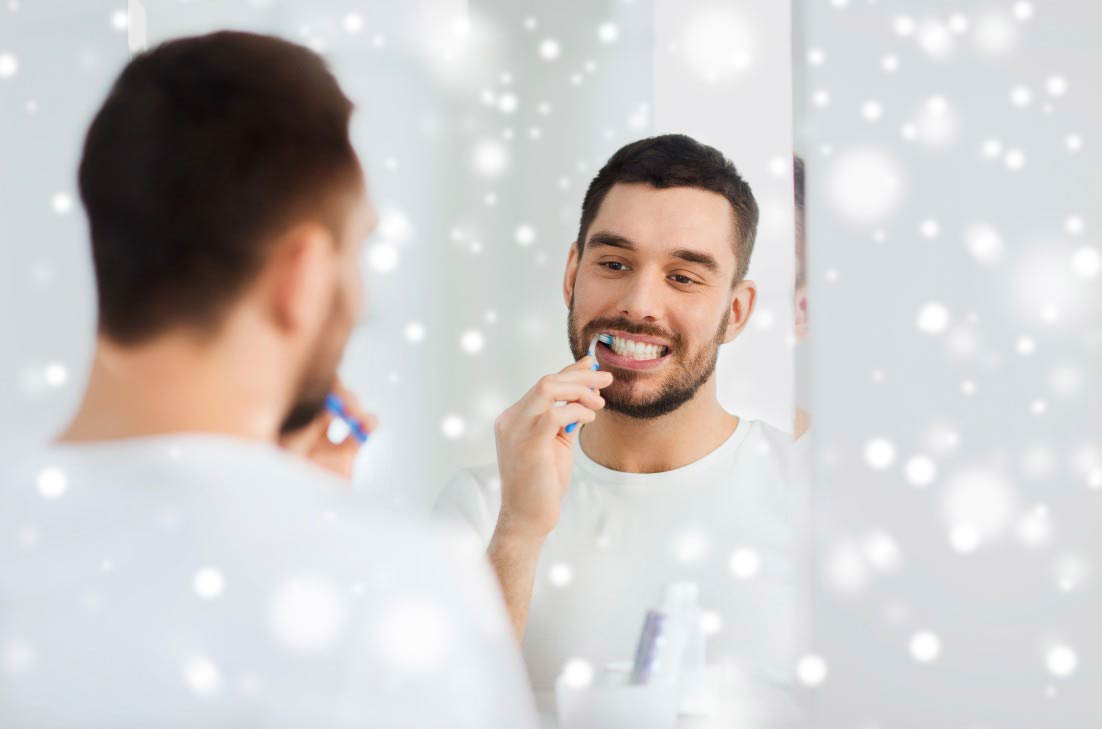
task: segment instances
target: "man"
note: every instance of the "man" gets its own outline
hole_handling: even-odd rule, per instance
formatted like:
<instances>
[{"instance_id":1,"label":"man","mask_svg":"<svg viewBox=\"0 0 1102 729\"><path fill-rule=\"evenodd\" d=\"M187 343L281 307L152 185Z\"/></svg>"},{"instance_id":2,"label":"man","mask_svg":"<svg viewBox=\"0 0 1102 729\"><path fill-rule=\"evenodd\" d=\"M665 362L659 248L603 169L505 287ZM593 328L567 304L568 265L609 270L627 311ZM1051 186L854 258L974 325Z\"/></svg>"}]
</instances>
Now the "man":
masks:
<instances>
[{"instance_id":1,"label":"man","mask_svg":"<svg viewBox=\"0 0 1102 729\"><path fill-rule=\"evenodd\" d=\"M271 37L228 32L171 41L135 58L116 81L87 134L78 178L90 226L99 308L96 348L84 399L57 443L0 472L0 530L6 541L0 564L0 725L7 727L103 726L108 727L533 727L536 715L499 594L481 555L451 554L428 528L356 509L334 471L348 474L359 443L328 444L323 406L363 299L357 261L376 220L347 130L352 107L320 58L304 48ZM375 424L339 391L366 430Z\"/></svg>"},{"instance_id":2,"label":"man","mask_svg":"<svg viewBox=\"0 0 1102 729\"><path fill-rule=\"evenodd\" d=\"M715 370L718 349L742 332L755 306L756 285L746 277L759 211L749 186L721 153L680 134L634 141L614 154L593 180L584 199L578 236L570 251L563 282L570 347L578 362L544 379L496 420L498 466L462 471L441 495L436 512L469 525L481 538L500 581L538 699L549 703L550 690L565 665L582 660L594 670L632 657L647 608L661 608L671 584L696 583L711 663L751 693L724 690L732 705L711 709L717 726L771 711L770 702L787 712L794 671L804 640L803 545L806 496L792 476L792 436L726 412L717 401ZM593 335L611 333L614 343L597 347L598 372L584 354ZM562 427L575 420L582 426L570 435Z\"/></svg>"},{"instance_id":3,"label":"man","mask_svg":"<svg viewBox=\"0 0 1102 729\"><path fill-rule=\"evenodd\" d=\"M800 440L810 427L810 417L807 411L798 404L809 397L809 386L805 380L810 376L811 364L806 348L799 347L808 337L808 312L809 294L807 276L805 188L805 163L802 157L795 155L793 161L793 175L795 202L795 237L796 273L794 299L796 354L797 358L797 403L794 436Z\"/></svg>"}]
</instances>

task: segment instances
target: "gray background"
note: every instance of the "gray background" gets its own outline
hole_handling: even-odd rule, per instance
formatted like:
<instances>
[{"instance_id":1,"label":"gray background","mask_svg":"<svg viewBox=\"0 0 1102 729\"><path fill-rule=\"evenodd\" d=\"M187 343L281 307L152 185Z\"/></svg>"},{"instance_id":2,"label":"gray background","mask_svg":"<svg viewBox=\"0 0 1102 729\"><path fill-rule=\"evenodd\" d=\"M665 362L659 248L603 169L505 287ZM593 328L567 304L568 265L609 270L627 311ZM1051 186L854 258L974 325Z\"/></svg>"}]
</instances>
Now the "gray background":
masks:
<instances>
[{"instance_id":1,"label":"gray background","mask_svg":"<svg viewBox=\"0 0 1102 729\"><path fill-rule=\"evenodd\" d=\"M1102 299L1098 272L1100 108L1097 91L1099 8L1086 2L838 2L814 0L797 13L795 52L797 146L807 157L812 350L801 380L810 389L816 469L819 576L816 610L817 651L828 671L818 690L821 727L1088 727L1102 723L1102 652L1099 526L1102 522L1102 443L1099 424ZM850 155L870 147L894 166L898 194L884 194L890 176ZM941 651L932 661L916 660L910 648L916 634L936 635ZM996 230L1002 246L968 231L979 222ZM1020 85L1031 91L1028 105L1015 105L1011 94ZM867 100L880 104L880 117L872 122L862 114ZM948 318L928 314L916 325L928 303L943 305ZM1022 152L1022 166L1007 165L1007 149ZM946 135L945 109L955 117L955 134ZM884 72L885 55L898 59L895 72Z\"/></svg>"}]
</instances>

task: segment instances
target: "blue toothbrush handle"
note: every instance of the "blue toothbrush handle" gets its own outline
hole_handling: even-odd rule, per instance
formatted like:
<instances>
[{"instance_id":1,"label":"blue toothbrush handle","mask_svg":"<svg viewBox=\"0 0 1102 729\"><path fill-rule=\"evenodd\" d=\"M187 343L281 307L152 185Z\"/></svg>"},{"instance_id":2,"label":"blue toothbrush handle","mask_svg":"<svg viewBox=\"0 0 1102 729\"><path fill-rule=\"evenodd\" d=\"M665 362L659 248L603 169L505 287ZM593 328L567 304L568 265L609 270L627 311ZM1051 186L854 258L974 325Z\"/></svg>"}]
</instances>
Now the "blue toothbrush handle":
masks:
<instances>
[{"instance_id":1,"label":"blue toothbrush handle","mask_svg":"<svg viewBox=\"0 0 1102 729\"><path fill-rule=\"evenodd\" d=\"M363 429L359 422L349 414L345 408L343 403L337 395L330 393L326 398L325 404L328 409L348 426L353 436L362 444L368 440L368 434Z\"/></svg>"},{"instance_id":2,"label":"blue toothbrush handle","mask_svg":"<svg viewBox=\"0 0 1102 729\"><path fill-rule=\"evenodd\" d=\"M578 422L574 422L569 424L565 427L564 432L567 434L573 433L577 428L579 424ZM595 362L592 368L594 370L599 370L599 364Z\"/></svg>"}]
</instances>

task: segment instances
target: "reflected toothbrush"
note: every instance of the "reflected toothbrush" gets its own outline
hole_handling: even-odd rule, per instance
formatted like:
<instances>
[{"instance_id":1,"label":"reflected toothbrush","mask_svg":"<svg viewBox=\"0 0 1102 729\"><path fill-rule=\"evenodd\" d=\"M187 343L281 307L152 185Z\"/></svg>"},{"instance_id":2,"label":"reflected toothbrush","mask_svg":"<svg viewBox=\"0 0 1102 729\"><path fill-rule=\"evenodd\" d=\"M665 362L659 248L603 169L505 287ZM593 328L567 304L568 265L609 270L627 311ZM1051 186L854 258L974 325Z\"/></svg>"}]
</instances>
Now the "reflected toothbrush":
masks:
<instances>
[{"instance_id":1,"label":"reflected toothbrush","mask_svg":"<svg viewBox=\"0 0 1102 729\"><path fill-rule=\"evenodd\" d=\"M606 333L598 333L591 341L588 350L588 356L594 358L593 370L599 370L599 364L596 360L596 347L598 342L608 345L612 344L613 339L611 335ZM574 422L566 426L565 433L569 434L577 429L578 423Z\"/></svg>"},{"instance_id":2,"label":"reflected toothbrush","mask_svg":"<svg viewBox=\"0 0 1102 729\"><path fill-rule=\"evenodd\" d=\"M353 436L362 444L368 440L368 435L361 425L358 420L349 414L342 400L334 392L326 396L325 404L328 410L343 421L349 428Z\"/></svg>"}]
</instances>

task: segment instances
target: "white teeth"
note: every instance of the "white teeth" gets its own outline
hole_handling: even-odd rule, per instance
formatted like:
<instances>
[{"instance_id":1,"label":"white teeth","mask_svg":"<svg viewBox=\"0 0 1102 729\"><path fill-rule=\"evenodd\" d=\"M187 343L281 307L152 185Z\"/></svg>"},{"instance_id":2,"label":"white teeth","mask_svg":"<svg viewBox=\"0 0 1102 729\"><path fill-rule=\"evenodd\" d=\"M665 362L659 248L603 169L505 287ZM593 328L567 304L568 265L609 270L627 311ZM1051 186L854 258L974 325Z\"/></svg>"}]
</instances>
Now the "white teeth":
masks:
<instances>
[{"instance_id":1,"label":"white teeth","mask_svg":"<svg viewBox=\"0 0 1102 729\"><path fill-rule=\"evenodd\" d=\"M659 358L665 350L663 346L614 337L611 347L613 351L622 356L638 360L650 360Z\"/></svg>"}]
</instances>

